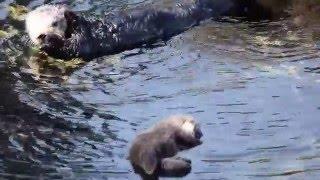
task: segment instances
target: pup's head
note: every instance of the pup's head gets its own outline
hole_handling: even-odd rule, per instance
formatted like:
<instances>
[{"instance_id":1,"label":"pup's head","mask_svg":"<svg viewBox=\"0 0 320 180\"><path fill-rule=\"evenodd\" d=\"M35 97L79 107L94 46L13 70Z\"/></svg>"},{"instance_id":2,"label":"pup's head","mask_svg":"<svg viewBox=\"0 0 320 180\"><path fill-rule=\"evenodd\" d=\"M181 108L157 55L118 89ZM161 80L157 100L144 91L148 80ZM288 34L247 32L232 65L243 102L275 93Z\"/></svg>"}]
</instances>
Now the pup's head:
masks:
<instances>
[{"instance_id":1,"label":"pup's head","mask_svg":"<svg viewBox=\"0 0 320 180\"><path fill-rule=\"evenodd\" d=\"M45 41L53 41L57 42L57 39L62 40L66 38L69 24L72 12L65 6L61 5L45 5L39 7L32 11L27 14L26 19L26 29L32 42L37 45L41 45L48 42Z\"/></svg>"},{"instance_id":2,"label":"pup's head","mask_svg":"<svg viewBox=\"0 0 320 180\"><path fill-rule=\"evenodd\" d=\"M175 126L186 134L197 139L200 139L202 136L203 135L199 124L197 123L196 122L192 116L184 115L176 115L169 117L166 123L167 123L172 126Z\"/></svg>"}]
</instances>

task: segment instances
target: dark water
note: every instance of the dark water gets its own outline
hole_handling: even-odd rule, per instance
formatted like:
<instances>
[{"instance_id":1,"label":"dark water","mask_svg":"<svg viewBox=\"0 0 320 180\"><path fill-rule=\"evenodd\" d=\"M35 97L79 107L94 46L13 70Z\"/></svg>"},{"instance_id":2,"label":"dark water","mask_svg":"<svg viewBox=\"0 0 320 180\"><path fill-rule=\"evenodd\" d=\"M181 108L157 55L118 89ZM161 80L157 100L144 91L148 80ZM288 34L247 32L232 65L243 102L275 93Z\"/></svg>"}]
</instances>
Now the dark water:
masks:
<instances>
[{"instance_id":1,"label":"dark water","mask_svg":"<svg viewBox=\"0 0 320 180\"><path fill-rule=\"evenodd\" d=\"M199 120L204 134L203 145L180 154L192 160L192 171L185 179L316 179L320 172L320 134L319 127L320 103L319 46L318 30L315 26L294 26L291 18L284 18L272 21L252 22L225 21L221 22L208 21L197 27L173 38L167 43L151 49L137 49L119 54L100 58L72 69L70 73L63 73L46 69L39 70L36 65L26 62L30 59L22 45L26 38L20 24L7 18L7 6L12 0L0 1L1 28L13 27L19 29L18 33L0 41L2 45L0 71L0 178L24 178L37 179L41 178L92 179L140 179L133 172L126 158L128 147L137 133L151 126L160 119L172 114L189 113ZM142 1L95 1L84 0L69 3L75 10L87 13L101 14L105 10L111 10L124 5L134 6ZM45 2L41 1L17 1L16 3L26 5L29 9Z\"/></svg>"}]
</instances>

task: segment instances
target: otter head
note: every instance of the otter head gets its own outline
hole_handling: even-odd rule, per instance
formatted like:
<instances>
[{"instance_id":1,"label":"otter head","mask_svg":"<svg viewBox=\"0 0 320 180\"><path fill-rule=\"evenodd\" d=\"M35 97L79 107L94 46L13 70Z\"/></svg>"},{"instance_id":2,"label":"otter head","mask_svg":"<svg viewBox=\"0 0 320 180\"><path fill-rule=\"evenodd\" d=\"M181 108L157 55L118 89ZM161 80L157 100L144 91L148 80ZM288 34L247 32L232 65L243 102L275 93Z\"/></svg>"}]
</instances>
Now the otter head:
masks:
<instances>
[{"instance_id":1,"label":"otter head","mask_svg":"<svg viewBox=\"0 0 320 180\"><path fill-rule=\"evenodd\" d=\"M200 139L203 135L201 129L200 130L200 125L197 123L196 122L193 118L194 117L188 116L183 116L182 119L183 122L181 126L181 130L185 132L187 134L188 134L196 139Z\"/></svg>"},{"instance_id":2,"label":"otter head","mask_svg":"<svg viewBox=\"0 0 320 180\"><path fill-rule=\"evenodd\" d=\"M70 25L74 17L75 19L75 14L69 10L66 6L60 5L45 5L39 7L32 11L27 14L26 19L26 29L32 42L37 45L42 46L46 44L54 47L58 47L62 45L65 39L70 36Z\"/></svg>"},{"instance_id":3,"label":"otter head","mask_svg":"<svg viewBox=\"0 0 320 180\"><path fill-rule=\"evenodd\" d=\"M179 131L181 131L184 136L186 136L186 140L188 138L191 138L197 140L201 141L200 140L203 135L199 124L197 123L196 122L192 116L184 115L177 115L170 117L167 122L169 124L172 126L176 127Z\"/></svg>"}]
</instances>

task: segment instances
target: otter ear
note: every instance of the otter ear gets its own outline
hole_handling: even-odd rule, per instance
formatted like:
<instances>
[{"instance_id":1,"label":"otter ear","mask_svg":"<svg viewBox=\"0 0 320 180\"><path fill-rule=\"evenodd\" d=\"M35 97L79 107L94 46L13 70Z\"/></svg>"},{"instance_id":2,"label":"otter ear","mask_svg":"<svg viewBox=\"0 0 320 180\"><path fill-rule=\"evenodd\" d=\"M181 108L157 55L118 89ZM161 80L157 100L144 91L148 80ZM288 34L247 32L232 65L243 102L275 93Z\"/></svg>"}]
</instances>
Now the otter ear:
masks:
<instances>
[{"instance_id":1,"label":"otter ear","mask_svg":"<svg viewBox=\"0 0 320 180\"><path fill-rule=\"evenodd\" d=\"M66 38L72 37L71 36L71 35L74 31L75 25L76 27L76 23L77 15L75 13L68 9L66 9L64 13L65 19L66 17L67 25L67 26L65 34Z\"/></svg>"},{"instance_id":2,"label":"otter ear","mask_svg":"<svg viewBox=\"0 0 320 180\"><path fill-rule=\"evenodd\" d=\"M68 23L71 22L76 19L77 15L73 12L70 10L66 10L64 13L64 15Z\"/></svg>"},{"instance_id":3,"label":"otter ear","mask_svg":"<svg viewBox=\"0 0 320 180\"><path fill-rule=\"evenodd\" d=\"M156 169L158 164L156 154L154 150L151 150L147 152L142 155L141 161L142 161L141 165L145 172L150 175L154 173Z\"/></svg>"}]
</instances>

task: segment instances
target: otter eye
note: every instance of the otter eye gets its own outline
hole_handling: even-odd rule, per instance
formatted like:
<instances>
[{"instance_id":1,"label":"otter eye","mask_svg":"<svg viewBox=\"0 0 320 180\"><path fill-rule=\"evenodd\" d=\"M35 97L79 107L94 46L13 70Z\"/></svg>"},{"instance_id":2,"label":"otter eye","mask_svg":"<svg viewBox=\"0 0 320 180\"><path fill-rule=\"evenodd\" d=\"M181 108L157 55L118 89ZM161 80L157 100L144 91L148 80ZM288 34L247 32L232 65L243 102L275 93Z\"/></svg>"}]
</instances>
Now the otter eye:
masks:
<instances>
[{"instance_id":1,"label":"otter eye","mask_svg":"<svg viewBox=\"0 0 320 180\"><path fill-rule=\"evenodd\" d=\"M40 34L37 38L41 40L45 39L46 35L44 34Z\"/></svg>"},{"instance_id":2,"label":"otter eye","mask_svg":"<svg viewBox=\"0 0 320 180\"><path fill-rule=\"evenodd\" d=\"M53 28L54 27L57 27L58 26L58 22L56 21L52 23Z\"/></svg>"}]
</instances>

